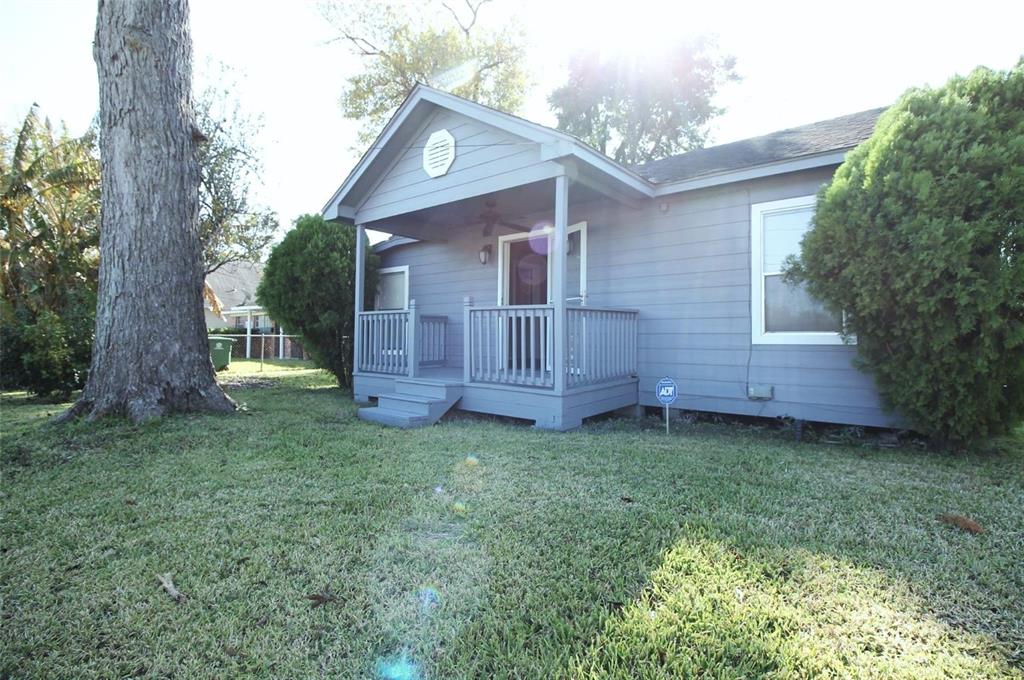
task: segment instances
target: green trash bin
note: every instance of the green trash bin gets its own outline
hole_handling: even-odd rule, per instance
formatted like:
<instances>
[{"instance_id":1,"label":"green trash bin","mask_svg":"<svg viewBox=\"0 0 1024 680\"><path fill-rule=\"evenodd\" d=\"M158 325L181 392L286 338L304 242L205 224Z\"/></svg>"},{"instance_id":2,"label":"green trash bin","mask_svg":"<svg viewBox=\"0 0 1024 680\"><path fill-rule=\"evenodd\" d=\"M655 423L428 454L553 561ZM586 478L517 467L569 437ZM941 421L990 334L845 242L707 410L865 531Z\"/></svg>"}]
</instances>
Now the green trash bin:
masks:
<instances>
[{"instance_id":1,"label":"green trash bin","mask_svg":"<svg viewBox=\"0 0 1024 680\"><path fill-rule=\"evenodd\" d=\"M224 370L229 366L234 342L234 338L218 336L212 336L208 337L211 357L216 371Z\"/></svg>"}]
</instances>

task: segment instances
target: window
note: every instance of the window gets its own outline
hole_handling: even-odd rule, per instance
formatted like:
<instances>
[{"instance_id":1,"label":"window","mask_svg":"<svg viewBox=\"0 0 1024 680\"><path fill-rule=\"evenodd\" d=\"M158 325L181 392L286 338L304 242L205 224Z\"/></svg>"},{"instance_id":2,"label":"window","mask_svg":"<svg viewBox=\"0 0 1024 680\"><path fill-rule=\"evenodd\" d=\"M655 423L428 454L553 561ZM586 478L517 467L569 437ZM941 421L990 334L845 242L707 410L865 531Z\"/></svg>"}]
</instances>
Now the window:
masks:
<instances>
[{"instance_id":1,"label":"window","mask_svg":"<svg viewBox=\"0 0 1024 680\"><path fill-rule=\"evenodd\" d=\"M408 308L409 270L408 266L382 268L378 270L378 284L375 299L375 309L379 311L384 310L403 310Z\"/></svg>"},{"instance_id":2,"label":"window","mask_svg":"<svg viewBox=\"0 0 1024 680\"><path fill-rule=\"evenodd\" d=\"M815 206L815 196L753 204L751 212L752 244L752 342L756 344L841 344L842 318L830 312L819 302L810 296L802 285L792 285L785 282L782 275L783 263L789 255L799 255L801 238L810 228Z\"/></svg>"}]
</instances>

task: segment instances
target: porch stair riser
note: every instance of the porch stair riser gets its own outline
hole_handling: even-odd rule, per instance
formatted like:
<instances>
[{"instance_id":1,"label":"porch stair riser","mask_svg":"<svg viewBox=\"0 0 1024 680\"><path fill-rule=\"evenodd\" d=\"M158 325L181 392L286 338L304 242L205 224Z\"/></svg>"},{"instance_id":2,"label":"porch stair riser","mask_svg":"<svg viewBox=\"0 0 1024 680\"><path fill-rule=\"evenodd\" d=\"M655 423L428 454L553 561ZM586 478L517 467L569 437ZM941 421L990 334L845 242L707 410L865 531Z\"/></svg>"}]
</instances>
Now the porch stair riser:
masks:
<instances>
[{"instance_id":1,"label":"porch stair riser","mask_svg":"<svg viewBox=\"0 0 1024 680\"><path fill-rule=\"evenodd\" d=\"M376 407L367 407L359 409L358 414L361 419L399 428L410 428L428 426L438 421L462 397L462 384L422 379L397 379L395 383L395 391L391 393L381 394Z\"/></svg>"}]
</instances>

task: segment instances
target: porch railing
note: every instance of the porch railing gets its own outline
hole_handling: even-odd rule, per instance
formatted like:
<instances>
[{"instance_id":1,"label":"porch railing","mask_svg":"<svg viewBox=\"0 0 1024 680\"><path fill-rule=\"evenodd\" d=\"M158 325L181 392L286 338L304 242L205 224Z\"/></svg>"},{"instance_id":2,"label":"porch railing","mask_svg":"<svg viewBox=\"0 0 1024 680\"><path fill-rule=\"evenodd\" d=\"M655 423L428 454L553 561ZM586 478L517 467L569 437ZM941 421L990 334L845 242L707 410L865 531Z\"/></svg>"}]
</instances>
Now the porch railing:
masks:
<instances>
[{"instance_id":1,"label":"porch railing","mask_svg":"<svg viewBox=\"0 0 1024 680\"><path fill-rule=\"evenodd\" d=\"M587 307L569 307L566 311L567 347L567 365L566 386L573 387L594 384L635 376L637 371L637 341L638 311L634 310Z\"/></svg>"},{"instance_id":2,"label":"porch railing","mask_svg":"<svg viewBox=\"0 0 1024 680\"><path fill-rule=\"evenodd\" d=\"M567 308L564 326L555 318L553 305L503 306L474 307L468 299L464 316L465 350L465 378L467 382L482 382L546 388L554 388L555 370L564 370L566 388L580 387L634 377L637 372L637 340L638 314L636 310L573 306ZM554 336L556 332L566 332L566 358L561 369L554 367Z\"/></svg>"},{"instance_id":3,"label":"porch railing","mask_svg":"<svg viewBox=\"0 0 1024 680\"><path fill-rule=\"evenodd\" d=\"M471 307L468 301L464 318L465 350L465 375L469 381L551 388L554 384L552 340L554 308L549 305Z\"/></svg>"},{"instance_id":4,"label":"porch railing","mask_svg":"<svg viewBox=\"0 0 1024 680\"><path fill-rule=\"evenodd\" d=\"M408 333L410 312L403 310L387 311L363 312L359 314L359 355L356 362L357 370L364 372L393 374L407 374L409 366Z\"/></svg>"},{"instance_id":5,"label":"porch railing","mask_svg":"<svg viewBox=\"0 0 1024 680\"><path fill-rule=\"evenodd\" d=\"M553 305L497 306L475 307L467 300L464 317L464 377L466 381L546 388L554 388L555 379L554 333L566 333L566 354L563 364L566 388L580 387L634 377L637 372L637 340L638 314L636 310L573 306L566 308L564 324L557 323ZM408 310L365 312L359 314L357 370L361 372L416 376L420 367L445 365L447 355L447 316L421 315L412 300Z\"/></svg>"},{"instance_id":6,"label":"porch railing","mask_svg":"<svg viewBox=\"0 0 1024 680\"><path fill-rule=\"evenodd\" d=\"M447 347L446 337L447 331L447 317L440 315L424 315L420 317L419 329L420 355L419 362L420 366L442 366L445 362Z\"/></svg>"},{"instance_id":7,"label":"porch railing","mask_svg":"<svg viewBox=\"0 0 1024 680\"><path fill-rule=\"evenodd\" d=\"M361 372L416 376L419 368L423 366L443 366L446 360L447 344L447 317L442 315L421 315L414 300L410 300L409 310L361 312L358 317L358 355L356 359L356 369Z\"/></svg>"}]
</instances>

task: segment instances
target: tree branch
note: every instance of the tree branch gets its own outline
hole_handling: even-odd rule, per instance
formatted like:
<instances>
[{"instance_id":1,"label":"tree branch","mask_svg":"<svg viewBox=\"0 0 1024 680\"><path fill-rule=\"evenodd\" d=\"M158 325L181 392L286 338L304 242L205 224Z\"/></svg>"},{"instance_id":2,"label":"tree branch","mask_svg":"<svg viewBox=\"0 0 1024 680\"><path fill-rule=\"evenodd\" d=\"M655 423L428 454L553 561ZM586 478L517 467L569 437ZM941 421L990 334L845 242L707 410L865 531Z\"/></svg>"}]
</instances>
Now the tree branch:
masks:
<instances>
[{"instance_id":1,"label":"tree branch","mask_svg":"<svg viewBox=\"0 0 1024 680\"><path fill-rule=\"evenodd\" d=\"M387 58L387 53L383 50L379 48L367 39L362 37L353 35L347 32L343 31L340 37L331 39L326 42L330 43L339 40L347 40L360 56L380 57Z\"/></svg>"},{"instance_id":2,"label":"tree branch","mask_svg":"<svg viewBox=\"0 0 1024 680\"><path fill-rule=\"evenodd\" d=\"M446 2L441 2L442 6L450 12L461 29L467 38L470 36L470 32L477 22L480 8L484 5L492 0L478 0L475 5L471 0L464 0L466 5L470 12L471 16L470 20L468 24L464 24L456 11Z\"/></svg>"}]
</instances>

